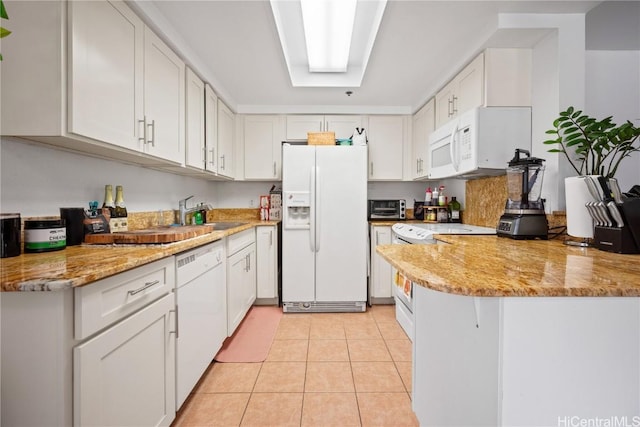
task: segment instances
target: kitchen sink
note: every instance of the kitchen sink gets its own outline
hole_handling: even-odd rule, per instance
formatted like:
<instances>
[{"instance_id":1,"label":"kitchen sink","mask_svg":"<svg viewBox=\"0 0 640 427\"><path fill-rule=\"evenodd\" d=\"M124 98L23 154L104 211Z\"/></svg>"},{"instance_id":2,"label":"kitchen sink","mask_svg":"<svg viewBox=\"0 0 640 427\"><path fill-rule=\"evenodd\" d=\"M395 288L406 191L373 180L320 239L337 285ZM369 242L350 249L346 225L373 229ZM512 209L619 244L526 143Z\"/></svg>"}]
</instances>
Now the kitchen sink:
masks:
<instances>
[{"instance_id":1,"label":"kitchen sink","mask_svg":"<svg viewBox=\"0 0 640 427\"><path fill-rule=\"evenodd\" d=\"M211 222L205 224L213 226L214 230L226 230L228 229L238 227L247 224L247 222Z\"/></svg>"}]
</instances>

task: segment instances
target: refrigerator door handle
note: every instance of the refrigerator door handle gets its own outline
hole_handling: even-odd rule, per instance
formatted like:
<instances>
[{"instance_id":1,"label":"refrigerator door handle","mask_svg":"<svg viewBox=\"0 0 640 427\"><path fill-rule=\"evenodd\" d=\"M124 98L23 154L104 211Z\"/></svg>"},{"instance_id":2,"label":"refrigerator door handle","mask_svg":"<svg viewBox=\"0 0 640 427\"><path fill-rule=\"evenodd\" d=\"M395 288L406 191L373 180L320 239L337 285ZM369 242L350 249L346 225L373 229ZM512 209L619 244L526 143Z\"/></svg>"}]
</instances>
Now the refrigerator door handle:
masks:
<instances>
[{"instance_id":1,"label":"refrigerator door handle","mask_svg":"<svg viewBox=\"0 0 640 427\"><path fill-rule=\"evenodd\" d=\"M316 252L315 231L315 209L316 177L316 167L312 166L310 170L309 185L310 190L309 223L309 235L310 247L312 252Z\"/></svg>"},{"instance_id":2,"label":"refrigerator door handle","mask_svg":"<svg viewBox=\"0 0 640 427\"><path fill-rule=\"evenodd\" d=\"M315 252L319 252L320 250L321 223L320 207L321 207L321 197L320 193L321 185L321 174L320 167L316 166L316 183L317 193L315 204L315 210L318 214L316 217L316 227L315 234L316 232L315 247Z\"/></svg>"}]
</instances>

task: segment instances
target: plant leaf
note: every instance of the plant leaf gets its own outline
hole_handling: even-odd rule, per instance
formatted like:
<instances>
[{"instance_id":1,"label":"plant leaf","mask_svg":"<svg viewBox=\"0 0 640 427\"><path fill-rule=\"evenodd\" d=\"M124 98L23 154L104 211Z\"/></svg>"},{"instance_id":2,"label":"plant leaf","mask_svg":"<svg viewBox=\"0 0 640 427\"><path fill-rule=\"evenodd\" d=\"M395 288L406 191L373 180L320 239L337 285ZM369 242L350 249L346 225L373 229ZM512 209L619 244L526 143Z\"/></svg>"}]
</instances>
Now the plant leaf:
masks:
<instances>
[{"instance_id":1,"label":"plant leaf","mask_svg":"<svg viewBox=\"0 0 640 427\"><path fill-rule=\"evenodd\" d=\"M0 38L2 38L7 36L12 33L11 32L11 31L6 29L2 27L0 27Z\"/></svg>"},{"instance_id":2,"label":"plant leaf","mask_svg":"<svg viewBox=\"0 0 640 427\"><path fill-rule=\"evenodd\" d=\"M554 144L558 144L560 143L560 139L559 138L554 140L549 140L543 141L543 144L548 144L546 145Z\"/></svg>"},{"instance_id":3,"label":"plant leaf","mask_svg":"<svg viewBox=\"0 0 640 427\"><path fill-rule=\"evenodd\" d=\"M582 111L580 110L576 111L570 116L574 119L578 118L582 113Z\"/></svg>"},{"instance_id":4,"label":"plant leaf","mask_svg":"<svg viewBox=\"0 0 640 427\"><path fill-rule=\"evenodd\" d=\"M0 18L6 19L10 19L9 18L2 0L0 0Z\"/></svg>"},{"instance_id":5,"label":"plant leaf","mask_svg":"<svg viewBox=\"0 0 640 427\"><path fill-rule=\"evenodd\" d=\"M546 152L553 153L564 153L564 150L558 149L550 149Z\"/></svg>"},{"instance_id":6,"label":"plant leaf","mask_svg":"<svg viewBox=\"0 0 640 427\"><path fill-rule=\"evenodd\" d=\"M548 130L544 133L548 134L552 134L557 135L558 133L559 132L555 129L550 129L552 130Z\"/></svg>"}]
</instances>

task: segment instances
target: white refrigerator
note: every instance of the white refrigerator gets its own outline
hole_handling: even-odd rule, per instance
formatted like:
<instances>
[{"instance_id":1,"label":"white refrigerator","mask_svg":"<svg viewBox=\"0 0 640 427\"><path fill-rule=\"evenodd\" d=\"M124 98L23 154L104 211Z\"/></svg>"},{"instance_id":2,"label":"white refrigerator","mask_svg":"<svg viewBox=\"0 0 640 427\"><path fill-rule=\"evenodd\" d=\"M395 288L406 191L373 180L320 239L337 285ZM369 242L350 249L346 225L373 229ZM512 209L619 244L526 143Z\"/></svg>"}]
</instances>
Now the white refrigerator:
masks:
<instances>
[{"instance_id":1,"label":"white refrigerator","mask_svg":"<svg viewBox=\"0 0 640 427\"><path fill-rule=\"evenodd\" d=\"M355 146L291 145L284 143L283 148L283 219L282 242L282 290L283 312L332 312L365 311L367 295L367 146Z\"/></svg>"}]
</instances>

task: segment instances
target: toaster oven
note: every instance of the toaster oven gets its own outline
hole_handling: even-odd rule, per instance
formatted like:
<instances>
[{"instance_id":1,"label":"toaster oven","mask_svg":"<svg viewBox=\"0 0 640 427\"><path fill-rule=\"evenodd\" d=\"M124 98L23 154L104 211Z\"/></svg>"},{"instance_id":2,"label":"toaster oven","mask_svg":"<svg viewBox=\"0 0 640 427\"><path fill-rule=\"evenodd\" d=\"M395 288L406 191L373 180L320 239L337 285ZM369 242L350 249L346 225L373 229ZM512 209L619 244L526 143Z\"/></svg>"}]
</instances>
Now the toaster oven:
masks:
<instances>
[{"instance_id":1,"label":"toaster oven","mask_svg":"<svg viewBox=\"0 0 640 427\"><path fill-rule=\"evenodd\" d=\"M406 219L406 203L404 199L388 199L380 200L382 199L373 200L369 199L368 202L368 220L402 220Z\"/></svg>"}]
</instances>

